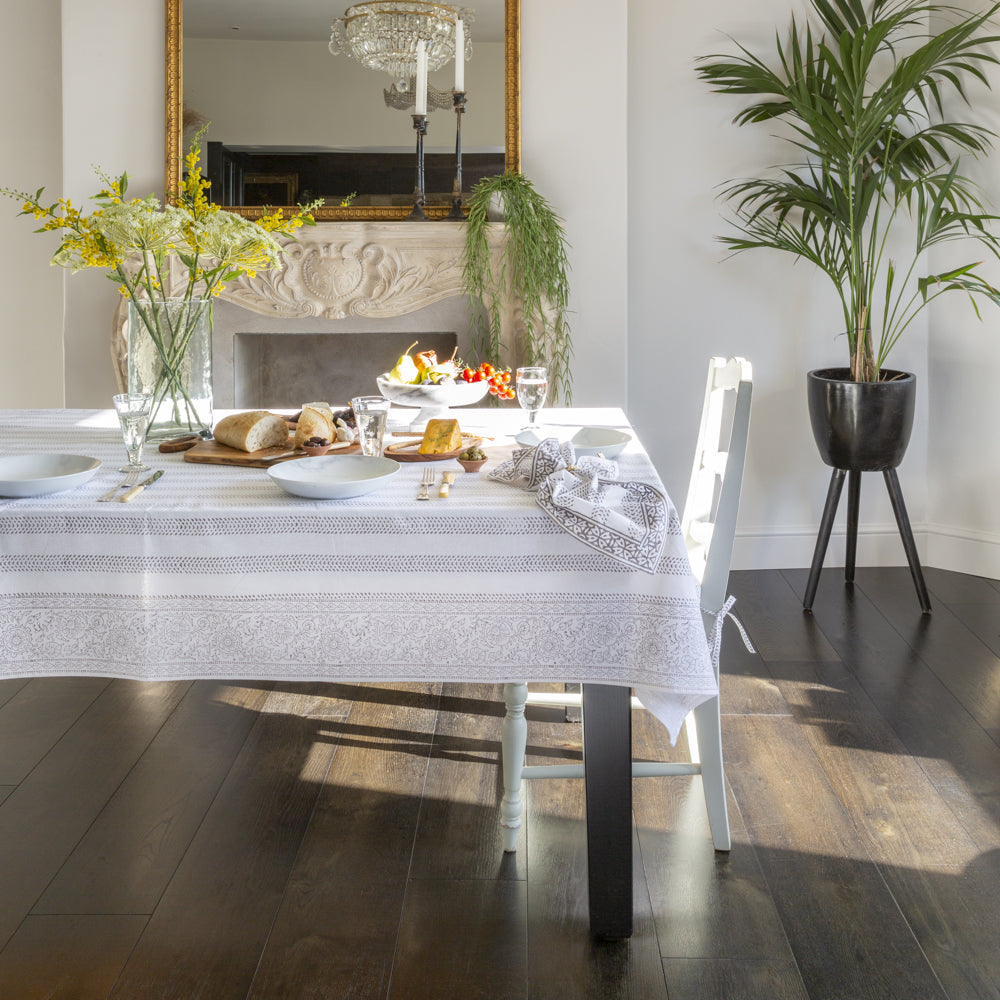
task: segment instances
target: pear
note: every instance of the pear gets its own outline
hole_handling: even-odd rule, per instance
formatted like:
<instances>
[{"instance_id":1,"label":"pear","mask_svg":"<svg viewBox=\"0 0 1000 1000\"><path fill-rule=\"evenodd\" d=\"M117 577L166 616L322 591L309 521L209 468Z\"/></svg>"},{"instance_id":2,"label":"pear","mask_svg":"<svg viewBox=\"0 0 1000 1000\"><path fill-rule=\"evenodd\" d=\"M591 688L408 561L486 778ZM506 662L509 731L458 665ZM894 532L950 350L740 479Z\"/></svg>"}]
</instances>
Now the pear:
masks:
<instances>
[{"instance_id":1,"label":"pear","mask_svg":"<svg viewBox=\"0 0 1000 1000\"><path fill-rule=\"evenodd\" d=\"M414 362L419 373L420 381L425 381L429 372L432 371L437 362L436 352L432 350L418 353L414 358Z\"/></svg>"},{"instance_id":2,"label":"pear","mask_svg":"<svg viewBox=\"0 0 1000 1000\"><path fill-rule=\"evenodd\" d=\"M420 374L414 361L409 352L419 342L413 342L404 354L400 356L395 366L388 374L389 380L401 383L410 384L416 383L419 379Z\"/></svg>"}]
</instances>

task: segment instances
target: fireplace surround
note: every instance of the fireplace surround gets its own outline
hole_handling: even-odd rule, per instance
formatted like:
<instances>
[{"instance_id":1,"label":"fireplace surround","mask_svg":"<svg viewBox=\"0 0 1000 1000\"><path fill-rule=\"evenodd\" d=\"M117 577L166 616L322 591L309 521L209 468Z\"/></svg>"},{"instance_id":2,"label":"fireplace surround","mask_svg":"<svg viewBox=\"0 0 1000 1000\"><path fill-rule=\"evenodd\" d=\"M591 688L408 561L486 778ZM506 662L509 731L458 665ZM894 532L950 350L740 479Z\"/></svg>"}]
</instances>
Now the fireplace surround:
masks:
<instances>
[{"instance_id":1,"label":"fireplace surround","mask_svg":"<svg viewBox=\"0 0 1000 1000\"><path fill-rule=\"evenodd\" d=\"M217 407L237 407L238 385L255 382L254 373L244 370L253 363L254 351L237 350L236 337L246 333L314 335L408 333L416 340L423 331L455 333L459 353L471 356L472 313L463 288L462 254L465 236L464 222L393 222L359 221L322 223L300 230L297 241L287 241L285 268L231 281L218 298L213 336L213 385ZM125 386L127 366L127 310L123 299L114 317L111 350L119 386ZM509 358L516 359L521 321L518 303L508 298L503 304L502 339ZM289 371L313 365L308 337L289 336L285 363ZM293 387L275 389L273 406L299 406ZM490 239L491 253L498 259L504 236L503 224L495 224ZM373 363L345 355L344 365ZM301 359L293 354L302 349Z\"/></svg>"}]
</instances>

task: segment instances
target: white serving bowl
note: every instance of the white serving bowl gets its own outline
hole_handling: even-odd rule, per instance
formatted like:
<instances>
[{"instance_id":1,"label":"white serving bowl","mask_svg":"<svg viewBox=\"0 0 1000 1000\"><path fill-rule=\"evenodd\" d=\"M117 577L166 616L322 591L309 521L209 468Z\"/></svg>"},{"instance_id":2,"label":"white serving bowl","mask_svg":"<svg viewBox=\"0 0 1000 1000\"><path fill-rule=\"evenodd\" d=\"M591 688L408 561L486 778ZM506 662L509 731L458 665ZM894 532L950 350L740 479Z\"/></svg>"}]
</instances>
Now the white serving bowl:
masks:
<instances>
[{"instance_id":1,"label":"white serving bowl","mask_svg":"<svg viewBox=\"0 0 1000 1000\"><path fill-rule=\"evenodd\" d=\"M476 404L486 396L489 386L487 381L469 382L459 379L452 384L438 385L428 383L413 385L392 381L384 374L377 377L377 386L382 395L396 405L421 408L410 426L414 429L426 424L429 419L446 417L450 407Z\"/></svg>"},{"instance_id":2,"label":"white serving bowl","mask_svg":"<svg viewBox=\"0 0 1000 1000\"><path fill-rule=\"evenodd\" d=\"M30 497L67 490L83 484L90 480L101 466L101 462L93 457L69 454L48 454L43 453L0 457L0 497Z\"/></svg>"},{"instance_id":3,"label":"white serving bowl","mask_svg":"<svg viewBox=\"0 0 1000 1000\"><path fill-rule=\"evenodd\" d=\"M574 434L571 440L576 456L596 455L601 454L604 458L611 459L620 454L631 440L631 435L615 428L590 426L582 428Z\"/></svg>"},{"instance_id":4,"label":"white serving bowl","mask_svg":"<svg viewBox=\"0 0 1000 1000\"><path fill-rule=\"evenodd\" d=\"M385 457L355 455L346 456L326 455L284 462L268 468L268 475L283 489L290 494L311 499L343 499L365 495L379 488L390 477L399 471L400 463Z\"/></svg>"}]
</instances>

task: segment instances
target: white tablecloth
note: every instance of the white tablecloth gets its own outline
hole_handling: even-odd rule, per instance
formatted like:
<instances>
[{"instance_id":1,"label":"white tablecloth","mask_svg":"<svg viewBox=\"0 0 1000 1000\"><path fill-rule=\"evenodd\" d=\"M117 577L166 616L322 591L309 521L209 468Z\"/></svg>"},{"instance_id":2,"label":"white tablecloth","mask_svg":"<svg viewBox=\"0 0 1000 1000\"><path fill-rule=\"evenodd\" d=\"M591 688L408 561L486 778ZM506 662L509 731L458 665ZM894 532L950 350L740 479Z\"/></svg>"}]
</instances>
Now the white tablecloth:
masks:
<instances>
[{"instance_id":1,"label":"white tablecloth","mask_svg":"<svg viewBox=\"0 0 1000 1000\"><path fill-rule=\"evenodd\" d=\"M124 454L112 411L7 411L0 411L0 454L64 452L94 456L105 464L83 487L42 497L0 501L0 676L93 675L147 679L230 678L285 680L584 681L661 689L655 712L674 735L686 711L717 692L694 582L672 508L670 533L657 573L639 573L587 547L563 531L536 506L533 495L461 470L455 461L433 464L459 473L448 500L415 501L423 463L407 464L375 494L343 501L312 501L286 495L263 470L194 464L147 448L146 463L166 471L162 479L128 504L95 502L117 481ZM498 440L486 443L493 464L510 455L509 441L498 437L523 422L519 411L457 410L464 430L488 429ZM621 411L544 410L555 433L567 437L581 424L628 426ZM618 458L621 476L659 485L654 469L637 440Z\"/></svg>"}]
</instances>

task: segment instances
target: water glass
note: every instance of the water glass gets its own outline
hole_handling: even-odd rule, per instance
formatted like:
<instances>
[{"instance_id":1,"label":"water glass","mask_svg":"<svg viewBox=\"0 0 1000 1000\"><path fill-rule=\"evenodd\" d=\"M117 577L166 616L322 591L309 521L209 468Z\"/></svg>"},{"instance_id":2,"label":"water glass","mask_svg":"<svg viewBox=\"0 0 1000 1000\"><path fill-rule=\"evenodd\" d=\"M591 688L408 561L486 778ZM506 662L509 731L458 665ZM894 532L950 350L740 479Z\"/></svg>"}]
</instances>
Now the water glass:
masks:
<instances>
[{"instance_id":1,"label":"water glass","mask_svg":"<svg viewBox=\"0 0 1000 1000\"><path fill-rule=\"evenodd\" d=\"M546 398L548 385L547 369L543 367L521 367L516 370L516 391L519 404L528 414L529 427L534 427L537 414L544 404Z\"/></svg>"},{"instance_id":2,"label":"water glass","mask_svg":"<svg viewBox=\"0 0 1000 1000\"><path fill-rule=\"evenodd\" d=\"M150 468L142 463L141 457L152 409L153 395L148 393L121 393L113 396L113 401L119 420L128 459L128 463L118 470L125 473L146 471Z\"/></svg>"},{"instance_id":3,"label":"water glass","mask_svg":"<svg viewBox=\"0 0 1000 1000\"><path fill-rule=\"evenodd\" d=\"M379 396L361 396L351 399L351 405L355 415L359 442L362 454L368 456L378 456L382 455L383 440L389 408L391 404L389 399Z\"/></svg>"}]
</instances>

